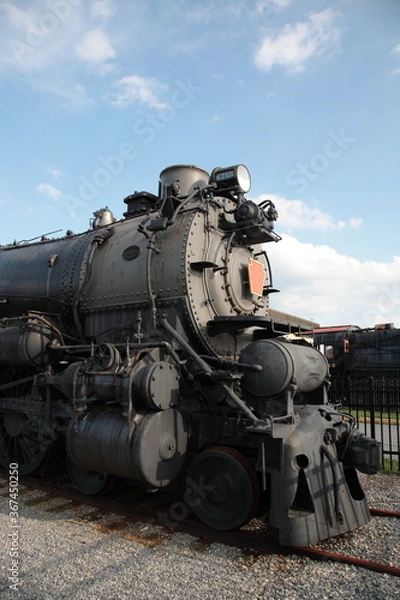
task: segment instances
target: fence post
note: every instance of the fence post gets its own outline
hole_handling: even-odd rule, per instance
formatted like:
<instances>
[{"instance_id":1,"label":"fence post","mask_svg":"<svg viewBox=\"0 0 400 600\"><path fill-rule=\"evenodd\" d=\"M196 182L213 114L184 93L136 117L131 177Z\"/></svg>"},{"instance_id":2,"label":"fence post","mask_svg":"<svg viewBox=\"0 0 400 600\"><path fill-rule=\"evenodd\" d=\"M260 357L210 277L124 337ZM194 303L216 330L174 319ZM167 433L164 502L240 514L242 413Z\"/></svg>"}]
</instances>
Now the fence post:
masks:
<instances>
[{"instance_id":1,"label":"fence post","mask_svg":"<svg viewBox=\"0 0 400 600\"><path fill-rule=\"evenodd\" d=\"M375 381L373 377L369 377L369 391L368 395L369 401L370 426L370 432L371 438L375 439L375 412L374 395L374 391L375 387L374 385Z\"/></svg>"}]
</instances>

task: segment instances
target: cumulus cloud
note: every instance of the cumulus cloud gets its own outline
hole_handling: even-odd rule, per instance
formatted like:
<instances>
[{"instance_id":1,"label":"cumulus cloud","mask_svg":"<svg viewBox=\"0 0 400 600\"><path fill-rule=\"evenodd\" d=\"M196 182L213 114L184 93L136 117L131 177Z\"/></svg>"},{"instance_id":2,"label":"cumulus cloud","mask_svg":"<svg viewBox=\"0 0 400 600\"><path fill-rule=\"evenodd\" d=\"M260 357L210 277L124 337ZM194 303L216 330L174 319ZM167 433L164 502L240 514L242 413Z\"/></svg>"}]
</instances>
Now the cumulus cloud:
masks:
<instances>
[{"instance_id":1,"label":"cumulus cloud","mask_svg":"<svg viewBox=\"0 0 400 600\"><path fill-rule=\"evenodd\" d=\"M62 196L62 192L49 183L41 183L41 184L36 185L35 190L37 193L45 195L53 199L60 199Z\"/></svg>"},{"instance_id":2,"label":"cumulus cloud","mask_svg":"<svg viewBox=\"0 0 400 600\"><path fill-rule=\"evenodd\" d=\"M40 83L46 84L46 78L65 80L65 87L80 85L78 81L78 70L82 61L97 68L92 73L103 76L113 70L114 64L106 62L116 58L117 53L105 28L115 9L114 3L110 0L96 0L87 4L69 1L52 3L44 0L33 0L29 4L29 8L20 8L6 2L0 4L0 69L21 72L25 75L34 75L25 79L28 84L38 88Z\"/></svg>"},{"instance_id":3,"label":"cumulus cloud","mask_svg":"<svg viewBox=\"0 0 400 600\"><path fill-rule=\"evenodd\" d=\"M362 225L362 219L353 217L346 221L334 219L330 214L324 212L317 208L313 208L309 206L301 200L290 200L274 194L262 195L255 200L259 204L262 200L269 199L274 203L279 214L279 227L290 231L294 229L310 229L324 231L328 230L343 229L346 227L356 228Z\"/></svg>"},{"instance_id":4,"label":"cumulus cloud","mask_svg":"<svg viewBox=\"0 0 400 600\"><path fill-rule=\"evenodd\" d=\"M107 35L102 31L98 29L93 29L85 34L81 42L75 46L77 57L86 62L97 64L103 63L110 59L114 58L116 56L116 52L111 43Z\"/></svg>"},{"instance_id":5,"label":"cumulus cloud","mask_svg":"<svg viewBox=\"0 0 400 600\"><path fill-rule=\"evenodd\" d=\"M300 72L305 69L306 63L312 58L321 56L337 49L340 38L340 30L336 23L338 16L332 9L327 9L318 13L311 14L308 21L285 25L282 30L265 37L257 49L255 56L255 63L260 69L268 71L275 66L282 66L292 73Z\"/></svg>"},{"instance_id":6,"label":"cumulus cloud","mask_svg":"<svg viewBox=\"0 0 400 600\"><path fill-rule=\"evenodd\" d=\"M147 78L136 75L130 75L120 79L115 83L117 90L110 102L114 106L124 108L132 104L137 101L151 108L162 109L168 105L160 99L159 95L169 87L153 78Z\"/></svg>"},{"instance_id":7,"label":"cumulus cloud","mask_svg":"<svg viewBox=\"0 0 400 600\"><path fill-rule=\"evenodd\" d=\"M400 256L394 256L390 264L374 261L362 261L340 253L326 245L316 245L301 242L294 237L284 234L279 244L269 244L267 248L273 269L273 285L282 291L271 298L270 303L273 308L305 318L310 318L325 326L331 325L352 324L367 327L383 322L393 322L396 326L400 326Z\"/></svg>"}]
</instances>

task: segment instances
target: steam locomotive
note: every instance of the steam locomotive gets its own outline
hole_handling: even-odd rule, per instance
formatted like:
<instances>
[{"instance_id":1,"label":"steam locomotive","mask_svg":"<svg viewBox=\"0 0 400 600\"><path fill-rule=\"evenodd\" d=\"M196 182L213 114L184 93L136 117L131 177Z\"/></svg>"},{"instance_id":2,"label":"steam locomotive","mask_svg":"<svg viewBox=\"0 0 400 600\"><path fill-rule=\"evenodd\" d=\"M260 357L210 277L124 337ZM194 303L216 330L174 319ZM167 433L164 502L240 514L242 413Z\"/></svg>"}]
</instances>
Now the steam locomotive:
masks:
<instances>
[{"instance_id":1,"label":"steam locomotive","mask_svg":"<svg viewBox=\"0 0 400 600\"><path fill-rule=\"evenodd\" d=\"M126 198L123 218L116 221L108 207L95 212L89 231L76 235L69 231L63 238L0 246L0 464L7 469L10 463L18 463L21 476L44 468L55 445L63 442L72 483L84 494L98 494L108 489L114 478L123 478L151 490L176 489L196 516L208 526L226 530L240 527L259 513L279 532L280 543L304 545L357 528L370 520L368 506L356 472L375 473L380 465L379 443L358 433L351 417L336 411L328 399L329 377L327 359L313 347L288 341L287 333L311 329L311 324L269 308L269 294L275 292L265 244L281 240L273 228L278 213L270 200L257 204L244 196L250 189L250 173L244 165L214 169L211 174L193 165L175 165L161 171L158 193L136 192Z\"/></svg>"},{"instance_id":2,"label":"steam locomotive","mask_svg":"<svg viewBox=\"0 0 400 600\"><path fill-rule=\"evenodd\" d=\"M337 326L321 328L315 328L312 332L313 344L324 353L328 360L331 376L337 378L364 378L371 377L400 378L400 330L394 327L393 323L383 323L370 328L360 328L354 325Z\"/></svg>"}]
</instances>

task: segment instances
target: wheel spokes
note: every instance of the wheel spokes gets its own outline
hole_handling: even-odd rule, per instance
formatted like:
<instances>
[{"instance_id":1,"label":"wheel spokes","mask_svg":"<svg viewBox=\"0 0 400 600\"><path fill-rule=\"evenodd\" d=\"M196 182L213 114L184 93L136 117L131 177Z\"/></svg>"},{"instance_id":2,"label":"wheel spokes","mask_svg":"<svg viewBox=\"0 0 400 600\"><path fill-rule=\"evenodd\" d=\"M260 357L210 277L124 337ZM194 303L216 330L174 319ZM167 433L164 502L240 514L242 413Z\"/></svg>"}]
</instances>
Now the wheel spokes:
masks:
<instances>
[{"instance_id":1,"label":"wheel spokes","mask_svg":"<svg viewBox=\"0 0 400 600\"><path fill-rule=\"evenodd\" d=\"M40 434L40 427L32 427L27 415L21 413L3 414L0 417L0 463L4 468L8 469L10 463L18 463L20 475L31 474L41 466L47 458L51 447L48 440L44 436Z\"/></svg>"}]
</instances>

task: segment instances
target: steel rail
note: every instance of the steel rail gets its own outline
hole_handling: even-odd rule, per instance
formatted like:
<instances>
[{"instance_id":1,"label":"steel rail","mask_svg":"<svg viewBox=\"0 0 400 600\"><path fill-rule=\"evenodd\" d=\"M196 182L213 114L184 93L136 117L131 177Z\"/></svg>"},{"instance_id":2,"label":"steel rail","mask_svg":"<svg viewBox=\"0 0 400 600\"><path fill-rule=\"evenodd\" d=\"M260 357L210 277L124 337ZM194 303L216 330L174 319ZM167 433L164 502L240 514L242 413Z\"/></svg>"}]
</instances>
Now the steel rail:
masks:
<instances>
[{"instance_id":1,"label":"steel rail","mask_svg":"<svg viewBox=\"0 0 400 600\"><path fill-rule=\"evenodd\" d=\"M65 482L67 478L57 481L37 478L33 476L24 476L19 479L19 484L25 487L44 492L53 497L59 497L77 504L90 506L106 513L118 514L133 522L155 522L171 533L175 531L184 532L197 537L207 543L220 543L231 546L242 548L262 555L271 554L306 556L314 560L323 561L333 561L395 576L400 578L400 567L385 564L309 546L284 546L261 532L244 529L232 531L219 531L211 529L201 523L190 518L175 521L168 516L168 510L163 510L156 512L143 500L143 493L134 494L138 503L132 503L132 498L127 502L120 498L114 498L109 495L85 496ZM400 512L370 508L372 517L400 517ZM4 483L0 489L5 489L9 477L5 471L0 470L0 478ZM38 503L47 500L37 498ZM28 505L36 501L27 501Z\"/></svg>"}]
</instances>

